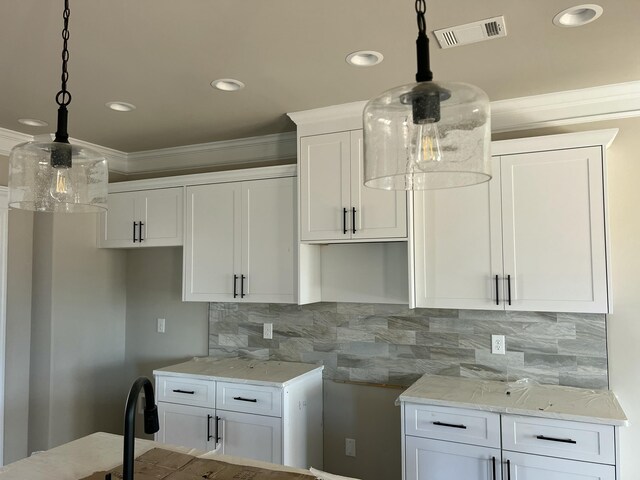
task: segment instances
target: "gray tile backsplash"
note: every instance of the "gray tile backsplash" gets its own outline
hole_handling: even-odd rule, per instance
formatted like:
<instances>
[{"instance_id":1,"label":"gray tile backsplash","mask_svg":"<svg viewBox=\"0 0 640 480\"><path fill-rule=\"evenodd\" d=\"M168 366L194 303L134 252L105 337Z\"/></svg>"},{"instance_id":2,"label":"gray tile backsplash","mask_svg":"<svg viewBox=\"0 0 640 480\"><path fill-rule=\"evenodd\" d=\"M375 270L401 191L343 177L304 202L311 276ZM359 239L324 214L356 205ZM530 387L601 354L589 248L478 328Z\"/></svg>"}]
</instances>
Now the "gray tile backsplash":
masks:
<instances>
[{"instance_id":1,"label":"gray tile backsplash","mask_svg":"<svg viewBox=\"0 0 640 480\"><path fill-rule=\"evenodd\" d=\"M606 389L608 380L605 315L595 314L582 314L426 309L411 310L401 305L334 303L323 302L309 305L210 303L209 308L209 355L214 356L239 356L290 361L320 362L325 365L325 378L407 386L425 373L514 381L526 377L542 383ZM490 334L506 334L507 355L493 355L490 351ZM262 339L262 323L273 323L273 340Z\"/></svg>"}]
</instances>

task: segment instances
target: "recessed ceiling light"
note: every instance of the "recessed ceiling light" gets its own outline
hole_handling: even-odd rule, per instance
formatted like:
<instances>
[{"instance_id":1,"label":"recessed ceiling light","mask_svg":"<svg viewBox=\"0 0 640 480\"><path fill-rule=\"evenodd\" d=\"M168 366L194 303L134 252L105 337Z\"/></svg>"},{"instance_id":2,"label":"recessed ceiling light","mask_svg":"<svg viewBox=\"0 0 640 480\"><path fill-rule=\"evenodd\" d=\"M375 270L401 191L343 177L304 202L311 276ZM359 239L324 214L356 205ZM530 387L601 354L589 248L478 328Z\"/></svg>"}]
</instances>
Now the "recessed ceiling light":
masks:
<instances>
[{"instance_id":1,"label":"recessed ceiling light","mask_svg":"<svg viewBox=\"0 0 640 480\"><path fill-rule=\"evenodd\" d=\"M48 126L48 123L44 121L36 119L30 118L22 118L17 120L19 121L18 122L24 125L35 127L43 127Z\"/></svg>"},{"instance_id":2,"label":"recessed ceiling light","mask_svg":"<svg viewBox=\"0 0 640 480\"><path fill-rule=\"evenodd\" d=\"M119 102L115 101L113 102L109 102L105 104L107 107L115 111L122 112L129 112L136 109L136 106L132 104L124 102Z\"/></svg>"},{"instance_id":3,"label":"recessed ceiling light","mask_svg":"<svg viewBox=\"0 0 640 480\"><path fill-rule=\"evenodd\" d=\"M226 79L221 79L215 80L211 82L211 86L220 90L229 92L241 90L245 87L244 83L238 80L229 78L224 78Z\"/></svg>"},{"instance_id":4,"label":"recessed ceiling light","mask_svg":"<svg viewBox=\"0 0 640 480\"><path fill-rule=\"evenodd\" d=\"M380 52L372 51L358 51L350 54L346 57L346 60L349 64L360 67L364 67L373 66L381 63L384 57Z\"/></svg>"},{"instance_id":5,"label":"recessed ceiling light","mask_svg":"<svg viewBox=\"0 0 640 480\"><path fill-rule=\"evenodd\" d=\"M583 4L585 5L580 5L569 8L559 13L554 17L553 22L556 26L565 27L578 27L592 22L599 18L603 14L603 9L601 6L593 4Z\"/></svg>"}]
</instances>

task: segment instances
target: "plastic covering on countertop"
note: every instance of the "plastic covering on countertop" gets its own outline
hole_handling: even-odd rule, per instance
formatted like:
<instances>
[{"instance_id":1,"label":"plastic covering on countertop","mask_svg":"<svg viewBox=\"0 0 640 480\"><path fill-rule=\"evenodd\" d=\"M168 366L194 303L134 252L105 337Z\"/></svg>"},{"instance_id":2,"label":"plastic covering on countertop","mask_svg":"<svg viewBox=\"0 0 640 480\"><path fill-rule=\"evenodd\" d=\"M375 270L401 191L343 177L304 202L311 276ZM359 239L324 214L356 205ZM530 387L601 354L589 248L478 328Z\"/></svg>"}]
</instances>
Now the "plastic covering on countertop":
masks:
<instances>
[{"instance_id":1,"label":"plastic covering on countertop","mask_svg":"<svg viewBox=\"0 0 640 480\"><path fill-rule=\"evenodd\" d=\"M527 378L513 382L504 382L456 377L425 375L405 391L395 402L406 401L464 407L499 413L527 414L552 418L567 419L585 418L583 420L616 425L627 425L627 419L613 392L609 390L599 390L553 385L544 385Z\"/></svg>"}]
</instances>

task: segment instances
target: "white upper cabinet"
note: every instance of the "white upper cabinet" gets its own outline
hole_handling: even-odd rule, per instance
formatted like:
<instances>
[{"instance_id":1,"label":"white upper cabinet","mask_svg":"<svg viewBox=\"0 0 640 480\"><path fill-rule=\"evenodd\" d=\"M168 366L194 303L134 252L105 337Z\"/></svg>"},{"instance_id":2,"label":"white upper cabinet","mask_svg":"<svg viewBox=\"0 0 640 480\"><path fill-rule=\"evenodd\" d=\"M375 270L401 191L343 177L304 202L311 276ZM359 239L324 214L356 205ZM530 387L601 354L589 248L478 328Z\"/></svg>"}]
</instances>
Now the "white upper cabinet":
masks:
<instances>
[{"instance_id":1,"label":"white upper cabinet","mask_svg":"<svg viewBox=\"0 0 640 480\"><path fill-rule=\"evenodd\" d=\"M407 238L406 212L407 208L406 193L371 189L363 186L362 155L362 130L356 130L301 137L300 142L300 240L310 242L387 239Z\"/></svg>"},{"instance_id":2,"label":"white upper cabinet","mask_svg":"<svg viewBox=\"0 0 640 480\"><path fill-rule=\"evenodd\" d=\"M532 152L519 153L517 140L494 143L494 152L503 153L493 158L493 179L488 183L456 189L414 193L414 236L415 302L418 307L595 313L611 312L607 267L606 230L605 151L614 134L607 131L525 139L521 148ZM588 133L594 133L595 141L589 142ZM571 148L572 142L580 145Z\"/></svg>"},{"instance_id":3,"label":"white upper cabinet","mask_svg":"<svg viewBox=\"0 0 640 480\"><path fill-rule=\"evenodd\" d=\"M225 183L187 187L187 203L186 236L184 252L184 301L258 302L290 303L294 301L294 221L295 179L290 177L242 182Z\"/></svg>"},{"instance_id":4,"label":"white upper cabinet","mask_svg":"<svg viewBox=\"0 0 640 480\"><path fill-rule=\"evenodd\" d=\"M128 248L170 246L178 246L183 244L183 187L178 187L161 189L116 193L108 194L108 211L103 215L99 225L98 246L102 248Z\"/></svg>"},{"instance_id":5,"label":"white upper cabinet","mask_svg":"<svg viewBox=\"0 0 640 480\"><path fill-rule=\"evenodd\" d=\"M512 309L523 310L590 312L607 312L607 264L606 260L602 154L600 146L576 149L503 156L501 160L504 273L507 277L507 299Z\"/></svg>"}]
</instances>

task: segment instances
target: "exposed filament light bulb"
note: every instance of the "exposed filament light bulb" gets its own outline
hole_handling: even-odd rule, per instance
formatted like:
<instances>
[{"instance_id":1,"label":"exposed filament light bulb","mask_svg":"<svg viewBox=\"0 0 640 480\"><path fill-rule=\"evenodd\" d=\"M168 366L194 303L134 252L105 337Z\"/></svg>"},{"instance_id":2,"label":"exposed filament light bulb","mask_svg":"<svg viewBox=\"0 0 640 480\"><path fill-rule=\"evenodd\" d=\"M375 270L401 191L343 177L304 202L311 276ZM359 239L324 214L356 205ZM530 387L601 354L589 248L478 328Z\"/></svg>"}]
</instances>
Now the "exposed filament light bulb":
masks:
<instances>
[{"instance_id":1,"label":"exposed filament light bulb","mask_svg":"<svg viewBox=\"0 0 640 480\"><path fill-rule=\"evenodd\" d=\"M59 202L66 203L72 202L73 195L71 177L71 168L55 168L56 172L52 179L50 187L50 194L52 198Z\"/></svg>"},{"instance_id":2,"label":"exposed filament light bulb","mask_svg":"<svg viewBox=\"0 0 640 480\"><path fill-rule=\"evenodd\" d=\"M440 137L438 129L437 122L430 122L421 123L417 125L418 129L418 135L416 144L415 155L416 163L419 168L423 170L427 169L435 162L440 162L442 159L442 155L440 143Z\"/></svg>"}]
</instances>

